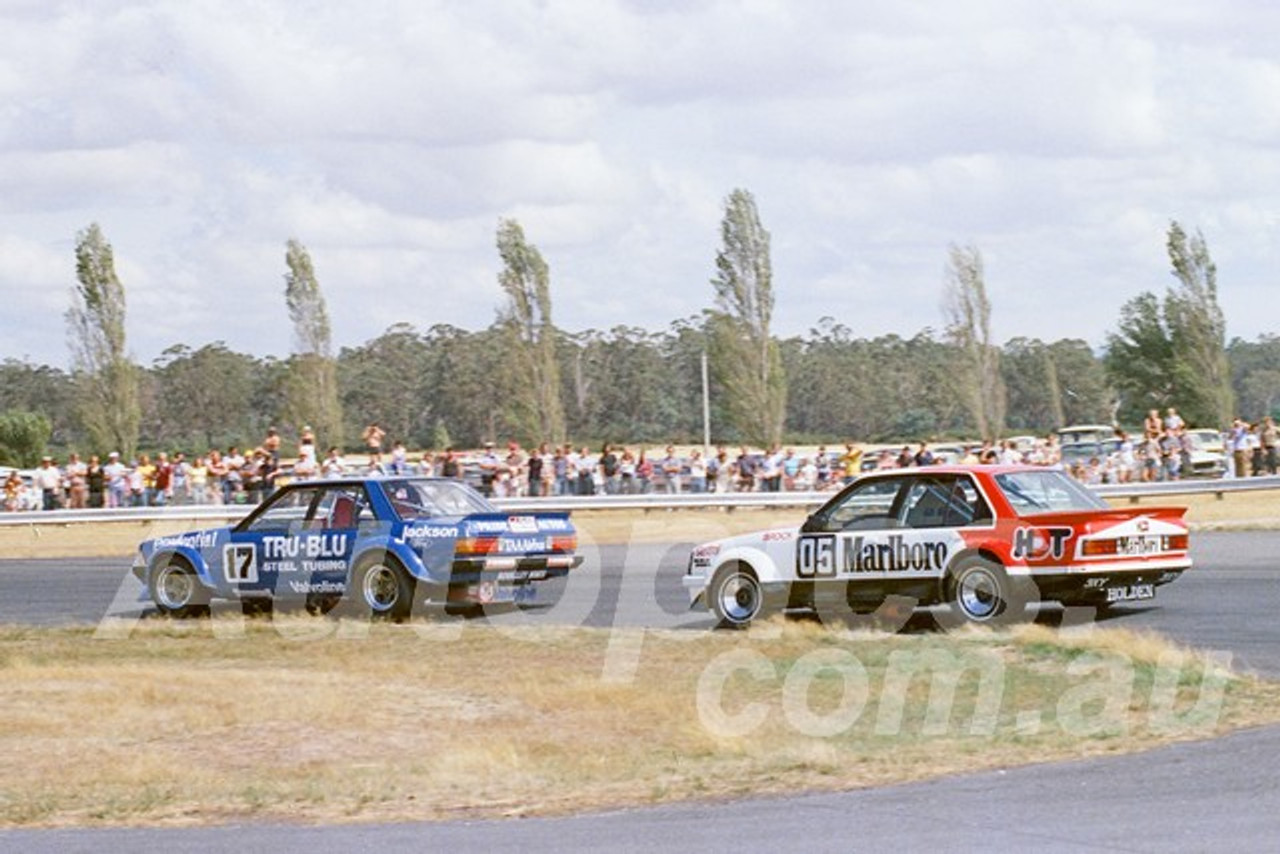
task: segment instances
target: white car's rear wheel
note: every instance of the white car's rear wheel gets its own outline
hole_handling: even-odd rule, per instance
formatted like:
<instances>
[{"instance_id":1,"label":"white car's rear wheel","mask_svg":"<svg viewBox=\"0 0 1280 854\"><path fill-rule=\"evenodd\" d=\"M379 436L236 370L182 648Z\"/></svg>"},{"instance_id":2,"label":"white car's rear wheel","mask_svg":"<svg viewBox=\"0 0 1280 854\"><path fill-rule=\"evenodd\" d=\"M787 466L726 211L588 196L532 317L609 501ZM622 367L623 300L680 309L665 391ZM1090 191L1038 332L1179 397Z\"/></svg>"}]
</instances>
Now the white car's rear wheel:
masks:
<instances>
[{"instance_id":1,"label":"white car's rear wheel","mask_svg":"<svg viewBox=\"0 0 1280 854\"><path fill-rule=\"evenodd\" d=\"M954 623L976 625L1004 625L1021 619L1025 612L1025 605L1018 597L1009 577L1002 566L990 560L975 556L963 560L950 571L947 589L947 601Z\"/></svg>"}]
</instances>

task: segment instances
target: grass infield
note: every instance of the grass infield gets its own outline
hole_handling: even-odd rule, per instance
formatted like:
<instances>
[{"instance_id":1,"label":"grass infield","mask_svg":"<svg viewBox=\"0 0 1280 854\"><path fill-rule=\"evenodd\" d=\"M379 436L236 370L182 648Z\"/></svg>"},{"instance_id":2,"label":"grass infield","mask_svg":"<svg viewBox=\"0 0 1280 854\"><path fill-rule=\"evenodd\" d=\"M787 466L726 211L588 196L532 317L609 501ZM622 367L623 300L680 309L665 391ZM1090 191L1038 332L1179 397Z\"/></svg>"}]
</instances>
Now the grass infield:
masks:
<instances>
[{"instance_id":1,"label":"grass infield","mask_svg":"<svg viewBox=\"0 0 1280 854\"><path fill-rule=\"evenodd\" d=\"M477 621L374 625L281 615L182 622L154 620L103 628L0 628L0 824L7 826L187 824L245 821L349 822L520 816L677 801L864 787L997 767L1138 750L1280 720L1280 686L1228 671L1222 663L1148 635L1123 630L1020 628L1006 634L884 635L777 619L738 633L497 626Z\"/></svg>"}]
</instances>

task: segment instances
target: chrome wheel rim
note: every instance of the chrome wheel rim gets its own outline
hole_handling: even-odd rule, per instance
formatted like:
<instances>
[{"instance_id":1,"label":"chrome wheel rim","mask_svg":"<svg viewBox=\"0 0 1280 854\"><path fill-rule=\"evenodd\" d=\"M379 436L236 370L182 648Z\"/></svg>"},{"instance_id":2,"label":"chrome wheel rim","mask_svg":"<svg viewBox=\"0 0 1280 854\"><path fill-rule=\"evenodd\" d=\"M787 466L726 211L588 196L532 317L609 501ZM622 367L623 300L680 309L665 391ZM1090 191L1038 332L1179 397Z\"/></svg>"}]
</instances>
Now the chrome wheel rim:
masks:
<instances>
[{"instance_id":1,"label":"chrome wheel rim","mask_svg":"<svg viewBox=\"0 0 1280 854\"><path fill-rule=\"evenodd\" d=\"M967 616L975 620L986 620L995 615L999 608L1001 599L999 582L991 572L983 568L977 568L968 572L962 577L958 586L957 599L960 606Z\"/></svg>"},{"instance_id":2,"label":"chrome wheel rim","mask_svg":"<svg viewBox=\"0 0 1280 854\"><path fill-rule=\"evenodd\" d=\"M386 611L391 609L396 603L399 593L397 579L394 571L382 563L369 568L363 577L362 587L364 599L370 608L379 611Z\"/></svg>"},{"instance_id":3,"label":"chrome wheel rim","mask_svg":"<svg viewBox=\"0 0 1280 854\"><path fill-rule=\"evenodd\" d=\"M760 601L759 588L753 578L739 574L735 574L726 579L721 586L719 599L722 612L726 619L736 623L749 622L759 610Z\"/></svg>"},{"instance_id":4,"label":"chrome wheel rim","mask_svg":"<svg viewBox=\"0 0 1280 854\"><path fill-rule=\"evenodd\" d=\"M160 572L156 585L156 595L161 605L170 610L175 610L188 606L194 594L194 581L190 573L179 567L165 566Z\"/></svg>"}]
</instances>

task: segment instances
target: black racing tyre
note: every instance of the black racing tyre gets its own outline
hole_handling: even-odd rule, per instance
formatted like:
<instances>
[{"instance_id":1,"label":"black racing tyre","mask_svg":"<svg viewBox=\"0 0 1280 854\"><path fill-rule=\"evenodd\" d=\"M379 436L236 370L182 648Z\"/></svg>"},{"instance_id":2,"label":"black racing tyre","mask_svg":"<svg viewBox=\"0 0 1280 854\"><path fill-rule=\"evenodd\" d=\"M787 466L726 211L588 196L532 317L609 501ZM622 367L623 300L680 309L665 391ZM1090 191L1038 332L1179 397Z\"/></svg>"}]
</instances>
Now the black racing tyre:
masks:
<instances>
[{"instance_id":1,"label":"black racing tyre","mask_svg":"<svg viewBox=\"0 0 1280 854\"><path fill-rule=\"evenodd\" d=\"M1022 620L1026 611L1025 604L1005 570L1000 564L982 557L972 556L961 560L949 571L946 586L946 600L949 628L964 625L1004 626Z\"/></svg>"},{"instance_id":2,"label":"black racing tyre","mask_svg":"<svg viewBox=\"0 0 1280 854\"><path fill-rule=\"evenodd\" d=\"M730 563L717 571L707 592L711 607L723 628L745 628L760 615L764 608L764 598L761 586L753 571L741 563Z\"/></svg>"},{"instance_id":3,"label":"black racing tyre","mask_svg":"<svg viewBox=\"0 0 1280 854\"><path fill-rule=\"evenodd\" d=\"M358 614L371 616L376 619L402 620L410 616L416 586L415 581L396 558L390 555L362 559L353 574L353 582L348 594Z\"/></svg>"},{"instance_id":4,"label":"black racing tyre","mask_svg":"<svg viewBox=\"0 0 1280 854\"><path fill-rule=\"evenodd\" d=\"M208 613L208 594L192 567L185 559L178 557L169 557L153 566L149 575L148 587L149 593L158 610L165 615L177 618L200 616Z\"/></svg>"}]
</instances>

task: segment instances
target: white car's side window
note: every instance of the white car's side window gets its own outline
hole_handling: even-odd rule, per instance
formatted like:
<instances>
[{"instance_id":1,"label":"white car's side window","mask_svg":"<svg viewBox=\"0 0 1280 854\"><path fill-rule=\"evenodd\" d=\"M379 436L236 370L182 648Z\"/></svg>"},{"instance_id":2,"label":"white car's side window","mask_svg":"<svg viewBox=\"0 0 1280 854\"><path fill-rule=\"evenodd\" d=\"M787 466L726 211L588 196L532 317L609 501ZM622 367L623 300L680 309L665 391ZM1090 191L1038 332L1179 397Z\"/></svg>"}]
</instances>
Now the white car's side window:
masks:
<instances>
[{"instance_id":1,"label":"white car's side window","mask_svg":"<svg viewBox=\"0 0 1280 854\"><path fill-rule=\"evenodd\" d=\"M905 480L900 478L869 481L856 487L827 512L824 529L830 531L857 530L898 527L898 522L894 514L894 504Z\"/></svg>"},{"instance_id":2,"label":"white car's side window","mask_svg":"<svg viewBox=\"0 0 1280 854\"><path fill-rule=\"evenodd\" d=\"M901 507L904 527L917 528L962 527L975 524L987 524L991 518L990 510L969 477L944 476L940 477L921 477L913 482Z\"/></svg>"}]
</instances>

